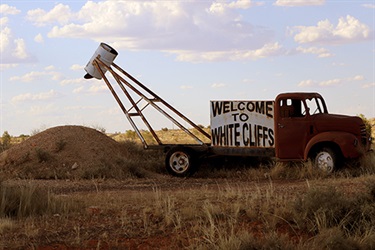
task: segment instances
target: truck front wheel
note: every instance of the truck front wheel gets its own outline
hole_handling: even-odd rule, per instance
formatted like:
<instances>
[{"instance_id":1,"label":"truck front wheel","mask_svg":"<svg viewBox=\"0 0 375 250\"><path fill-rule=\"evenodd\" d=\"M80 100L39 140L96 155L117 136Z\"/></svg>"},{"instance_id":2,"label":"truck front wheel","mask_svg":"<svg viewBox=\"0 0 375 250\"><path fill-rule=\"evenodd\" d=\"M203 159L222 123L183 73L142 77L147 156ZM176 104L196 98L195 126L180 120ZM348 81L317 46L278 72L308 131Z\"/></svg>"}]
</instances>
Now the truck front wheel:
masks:
<instances>
[{"instance_id":1,"label":"truck front wheel","mask_svg":"<svg viewBox=\"0 0 375 250\"><path fill-rule=\"evenodd\" d=\"M314 162L315 167L327 173L332 173L337 167L338 161L338 157L334 150L333 150L330 148L321 148L323 149L319 150L317 154L315 155Z\"/></svg>"},{"instance_id":2,"label":"truck front wheel","mask_svg":"<svg viewBox=\"0 0 375 250\"><path fill-rule=\"evenodd\" d=\"M177 148L173 148L167 153L165 161L166 168L169 173L175 176L182 177L184 177L190 175L196 170L195 161L194 151L188 148L180 147L175 147Z\"/></svg>"}]
</instances>

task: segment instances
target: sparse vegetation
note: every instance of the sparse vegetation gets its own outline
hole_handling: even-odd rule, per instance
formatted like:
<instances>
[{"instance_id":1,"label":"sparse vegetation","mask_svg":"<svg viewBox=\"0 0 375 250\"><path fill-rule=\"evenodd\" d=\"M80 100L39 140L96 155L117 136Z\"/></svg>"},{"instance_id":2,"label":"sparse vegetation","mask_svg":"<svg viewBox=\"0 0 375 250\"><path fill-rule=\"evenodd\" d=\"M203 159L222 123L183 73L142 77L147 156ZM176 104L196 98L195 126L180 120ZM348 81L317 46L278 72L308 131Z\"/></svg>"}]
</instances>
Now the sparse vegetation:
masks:
<instances>
[{"instance_id":1,"label":"sparse vegetation","mask_svg":"<svg viewBox=\"0 0 375 250\"><path fill-rule=\"evenodd\" d=\"M1 138L0 149L0 153L8 149L9 147L10 149L11 143L11 137L9 133L7 132L9 131L4 131L4 132Z\"/></svg>"},{"instance_id":2,"label":"sparse vegetation","mask_svg":"<svg viewBox=\"0 0 375 250\"><path fill-rule=\"evenodd\" d=\"M72 202L63 201L52 194L47 190L43 190L34 185L16 186L8 186L3 183L0 186L0 217L5 218L23 218L35 216L62 214L70 213L75 209Z\"/></svg>"},{"instance_id":3,"label":"sparse vegetation","mask_svg":"<svg viewBox=\"0 0 375 250\"><path fill-rule=\"evenodd\" d=\"M35 146L18 157L11 170L18 171L18 179L23 176L26 180L10 180L0 185L0 248L40 248L54 245L62 248L91 249L132 249L138 247L153 249L372 249L375 245L375 178L375 153L369 154L358 163L346 162L346 167L329 175L316 170L310 162L280 163L271 159L219 157L203 161L199 171L189 179L175 178L167 175L164 166L164 156L160 151L144 150L139 141L117 134L113 138L120 138L119 151L108 156L108 152L114 152L113 144L108 143L109 151L97 150L93 147L86 149L101 156L87 168L74 161L64 161L64 166L55 161L60 155L71 151L72 144L69 139L53 134L57 138L49 143L50 147L42 147L41 140L35 142ZM178 130L158 131L172 135L177 136ZM27 168L15 170L14 165L24 163ZM36 176L43 179L59 179L55 180L33 180Z\"/></svg>"}]
</instances>

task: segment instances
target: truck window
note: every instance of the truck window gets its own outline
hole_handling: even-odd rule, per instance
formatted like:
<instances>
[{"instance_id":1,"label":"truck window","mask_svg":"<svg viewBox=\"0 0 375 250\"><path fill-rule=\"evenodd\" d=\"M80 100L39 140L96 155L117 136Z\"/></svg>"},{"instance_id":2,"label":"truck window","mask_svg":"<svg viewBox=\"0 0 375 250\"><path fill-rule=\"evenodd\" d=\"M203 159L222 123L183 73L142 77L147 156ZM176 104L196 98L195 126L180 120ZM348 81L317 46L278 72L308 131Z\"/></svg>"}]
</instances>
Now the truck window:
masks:
<instances>
[{"instance_id":1,"label":"truck window","mask_svg":"<svg viewBox=\"0 0 375 250\"><path fill-rule=\"evenodd\" d=\"M313 98L311 99L306 99L306 104L308 108L310 116L311 115L319 114L321 113L325 113L324 106L322 103L322 100L319 98Z\"/></svg>"},{"instance_id":2,"label":"truck window","mask_svg":"<svg viewBox=\"0 0 375 250\"><path fill-rule=\"evenodd\" d=\"M280 117L284 118L297 117L302 117L306 114L303 113L305 109L303 104L301 100L297 99L284 99L280 101Z\"/></svg>"}]
</instances>

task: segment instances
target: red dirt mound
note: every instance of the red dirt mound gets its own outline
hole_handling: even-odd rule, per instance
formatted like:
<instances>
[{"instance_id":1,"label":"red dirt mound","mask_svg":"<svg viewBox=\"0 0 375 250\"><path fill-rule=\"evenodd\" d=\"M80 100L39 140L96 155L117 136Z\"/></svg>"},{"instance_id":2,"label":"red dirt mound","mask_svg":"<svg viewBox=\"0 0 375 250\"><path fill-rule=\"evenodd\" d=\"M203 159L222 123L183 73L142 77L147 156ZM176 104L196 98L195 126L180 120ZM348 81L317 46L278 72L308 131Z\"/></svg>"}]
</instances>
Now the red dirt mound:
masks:
<instances>
[{"instance_id":1,"label":"red dirt mound","mask_svg":"<svg viewBox=\"0 0 375 250\"><path fill-rule=\"evenodd\" d=\"M0 175L4 178L40 178L44 179L59 178L84 178L107 177L119 177L125 173L124 168L125 162L129 154L125 148L119 143L110 138L104 134L94 129L80 126L59 126L44 131L33 136L21 143L0 154Z\"/></svg>"}]
</instances>

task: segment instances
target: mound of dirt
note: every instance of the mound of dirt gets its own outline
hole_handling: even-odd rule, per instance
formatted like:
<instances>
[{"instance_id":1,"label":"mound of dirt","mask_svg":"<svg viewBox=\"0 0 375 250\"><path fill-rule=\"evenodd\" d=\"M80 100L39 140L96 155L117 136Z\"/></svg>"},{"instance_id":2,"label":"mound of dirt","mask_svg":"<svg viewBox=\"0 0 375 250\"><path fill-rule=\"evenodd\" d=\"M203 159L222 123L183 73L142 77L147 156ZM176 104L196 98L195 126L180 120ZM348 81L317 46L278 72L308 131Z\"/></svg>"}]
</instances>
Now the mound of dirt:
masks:
<instances>
[{"instance_id":1,"label":"mound of dirt","mask_svg":"<svg viewBox=\"0 0 375 250\"><path fill-rule=\"evenodd\" d=\"M76 178L119 177L129 174L129 169L126 169L126 162L129 158L129 153L124 146L102 133L94 129L80 126L60 126L48 129L31 137L23 142L12 147L0 155L0 175L4 178L12 178L53 179Z\"/></svg>"}]
</instances>

